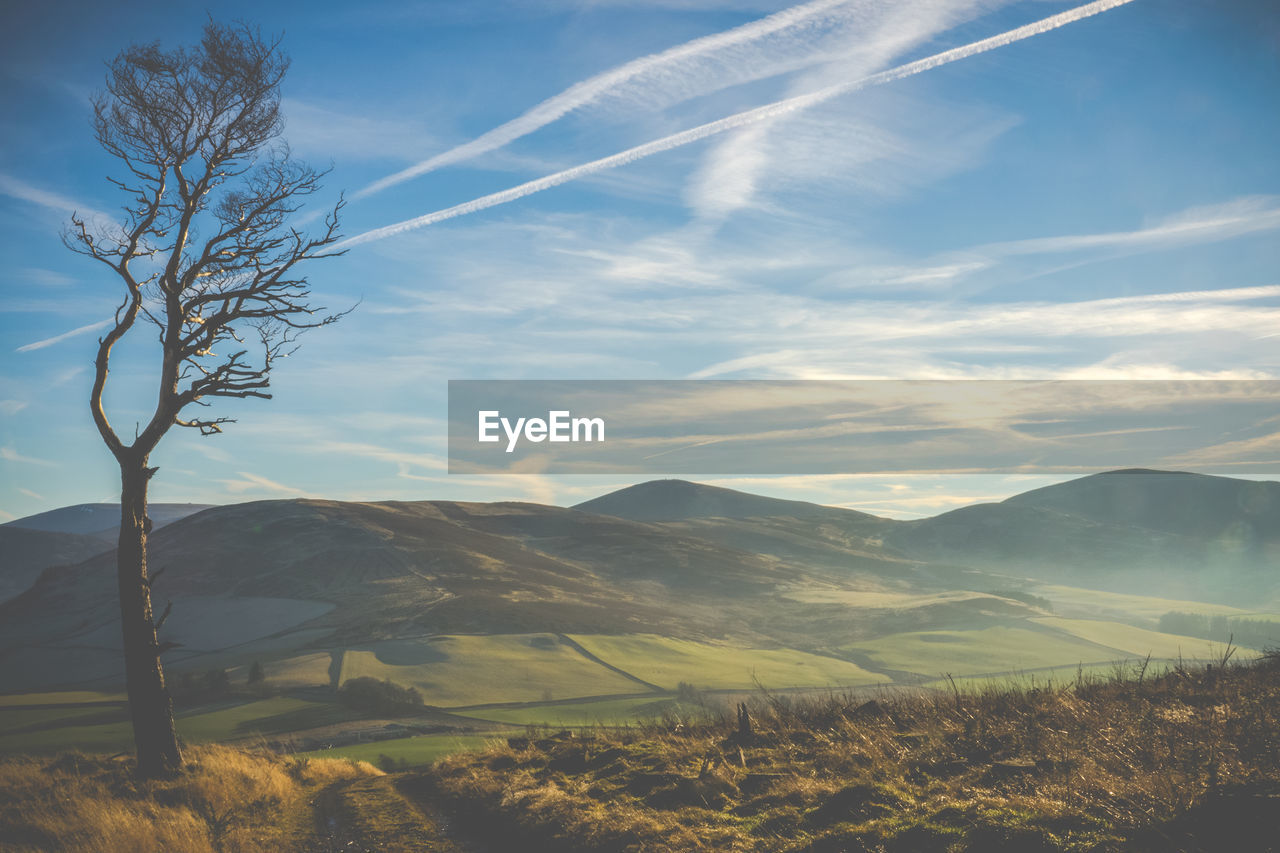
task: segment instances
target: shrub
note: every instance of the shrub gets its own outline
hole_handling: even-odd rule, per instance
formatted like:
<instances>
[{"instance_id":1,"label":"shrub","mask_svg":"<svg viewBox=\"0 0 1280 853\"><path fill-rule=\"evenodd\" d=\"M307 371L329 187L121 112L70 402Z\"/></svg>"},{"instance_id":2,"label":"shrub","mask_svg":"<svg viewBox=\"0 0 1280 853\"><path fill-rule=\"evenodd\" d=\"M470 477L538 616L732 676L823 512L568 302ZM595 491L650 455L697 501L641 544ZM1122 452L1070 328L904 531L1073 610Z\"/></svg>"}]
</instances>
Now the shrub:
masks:
<instances>
[{"instance_id":1,"label":"shrub","mask_svg":"<svg viewBox=\"0 0 1280 853\"><path fill-rule=\"evenodd\" d=\"M347 681L338 691L339 701L351 708L375 714L394 715L413 713L423 707L423 701L419 692L414 688L401 686L389 680L380 680L370 677L359 677Z\"/></svg>"}]
</instances>

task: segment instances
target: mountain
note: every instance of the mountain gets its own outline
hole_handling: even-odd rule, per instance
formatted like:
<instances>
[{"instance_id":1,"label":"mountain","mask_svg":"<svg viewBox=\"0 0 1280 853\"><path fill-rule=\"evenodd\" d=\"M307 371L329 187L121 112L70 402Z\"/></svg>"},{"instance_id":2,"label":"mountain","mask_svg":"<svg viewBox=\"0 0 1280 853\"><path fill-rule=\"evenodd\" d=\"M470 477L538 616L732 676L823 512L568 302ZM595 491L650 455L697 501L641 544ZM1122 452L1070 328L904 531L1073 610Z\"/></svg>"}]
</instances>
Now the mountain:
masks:
<instances>
[{"instance_id":1,"label":"mountain","mask_svg":"<svg viewBox=\"0 0 1280 853\"><path fill-rule=\"evenodd\" d=\"M1096 586L1121 591L1150 593L1154 589L1166 597L1249 604L1260 594L1272 597L1280 586L1280 483L1138 469L1102 473L1030 491L999 502L968 506L924 520L905 522L885 531L884 544L912 559L1001 571L1019 576Z\"/></svg>"},{"instance_id":2,"label":"mountain","mask_svg":"<svg viewBox=\"0 0 1280 853\"><path fill-rule=\"evenodd\" d=\"M43 531L105 536L109 542L114 542L120 521L120 511L118 503L90 503L63 507L14 520L0 527L18 527ZM187 503L151 503L148 507L148 513L156 529L214 505Z\"/></svg>"},{"instance_id":3,"label":"mountain","mask_svg":"<svg viewBox=\"0 0 1280 853\"><path fill-rule=\"evenodd\" d=\"M740 519L763 517L786 517L800 519L818 519L842 521L875 518L864 513L800 501L772 498L725 488L711 486L675 479L651 481L631 486L573 506L579 511L628 519L633 521L658 522L682 521L694 518L717 518Z\"/></svg>"},{"instance_id":4,"label":"mountain","mask_svg":"<svg viewBox=\"0 0 1280 853\"><path fill-rule=\"evenodd\" d=\"M527 503L261 501L206 509L154 531L150 553L155 608L172 614L160 632L168 664L178 670L311 655L387 641L448 635L533 633L654 634L689 640L724 640L744 648L788 647L825 653L856 640L904 631L979 629L1041 614L1034 599L1016 595L1021 578L1203 601L1247 602L1256 611L1280 590L1275 494L1279 485L1187 474L1141 471L1098 475L917 521L894 521L847 510L671 480L639 484L568 509ZM0 606L0 683L15 689L97 681L117 674L119 641L113 555L102 552L69 566L78 553L63 552L24 593Z\"/></svg>"},{"instance_id":5,"label":"mountain","mask_svg":"<svg viewBox=\"0 0 1280 853\"><path fill-rule=\"evenodd\" d=\"M20 593L32 584L44 568L60 564L77 563L110 548L111 544L100 537L32 529L0 524L0 601L6 600Z\"/></svg>"},{"instance_id":6,"label":"mountain","mask_svg":"<svg viewBox=\"0 0 1280 853\"><path fill-rule=\"evenodd\" d=\"M1280 482L1257 481L1182 472L1129 469L1098 474L1016 495L1003 502L1007 506L1048 509L1110 525L1126 525L1183 536L1211 539L1227 539L1273 542L1280 538Z\"/></svg>"},{"instance_id":7,"label":"mountain","mask_svg":"<svg viewBox=\"0 0 1280 853\"><path fill-rule=\"evenodd\" d=\"M281 500L216 507L168 525L152 535L148 565L157 575L152 595L157 612L172 600L172 616L160 632L161 641L180 644L165 657L171 664L196 666L230 649L240 656L293 649L318 649L433 634L550 632L569 633L654 633L690 639L727 638L765 645L811 637L823 620L812 605L786 595L800 589L908 588L901 576L884 580L873 571L831 567L752 552L656 525L536 504L425 502L350 503L316 500ZM103 553L77 565L48 568L27 592L0 606L0 683L33 685L88 679L115 671L119 645L113 556ZM849 622L848 607L831 606L832 618Z\"/></svg>"},{"instance_id":8,"label":"mountain","mask_svg":"<svg viewBox=\"0 0 1280 853\"><path fill-rule=\"evenodd\" d=\"M120 517L118 504L97 503L64 507L22 518L0 525L0 601L7 600L19 594L33 583L43 569L57 565L78 563L95 555L112 550L115 545ZM203 504L162 504L149 505L149 513L156 528L210 507Z\"/></svg>"}]
</instances>

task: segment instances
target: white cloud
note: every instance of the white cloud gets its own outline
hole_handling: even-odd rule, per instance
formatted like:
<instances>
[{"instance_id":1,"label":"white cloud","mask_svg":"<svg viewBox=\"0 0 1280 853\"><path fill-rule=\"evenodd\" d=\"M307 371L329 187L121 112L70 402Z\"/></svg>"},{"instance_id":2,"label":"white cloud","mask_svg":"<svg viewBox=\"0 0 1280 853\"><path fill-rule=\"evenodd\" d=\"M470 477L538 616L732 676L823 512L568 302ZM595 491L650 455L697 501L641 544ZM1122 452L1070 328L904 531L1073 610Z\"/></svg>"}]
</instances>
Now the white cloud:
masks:
<instances>
[{"instance_id":1,"label":"white cloud","mask_svg":"<svg viewBox=\"0 0 1280 853\"><path fill-rule=\"evenodd\" d=\"M16 352L24 353L41 349L60 343L71 338L102 329L111 324L112 320L107 319L96 323L88 324L52 337L36 341L16 348Z\"/></svg>"}]
</instances>

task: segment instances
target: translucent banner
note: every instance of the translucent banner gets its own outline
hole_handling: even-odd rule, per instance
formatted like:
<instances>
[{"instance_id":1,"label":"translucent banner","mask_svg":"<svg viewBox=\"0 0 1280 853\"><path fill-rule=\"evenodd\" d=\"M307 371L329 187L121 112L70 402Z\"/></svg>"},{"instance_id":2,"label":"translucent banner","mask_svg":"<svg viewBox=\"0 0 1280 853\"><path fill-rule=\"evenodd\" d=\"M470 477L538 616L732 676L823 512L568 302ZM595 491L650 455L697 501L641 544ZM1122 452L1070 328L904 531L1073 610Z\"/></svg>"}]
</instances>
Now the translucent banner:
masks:
<instances>
[{"instance_id":1,"label":"translucent banner","mask_svg":"<svg viewBox=\"0 0 1280 853\"><path fill-rule=\"evenodd\" d=\"M909 472L946 473L1090 473L1121 468L1180 469L1229 474L1280 474L1280 380L1118 381L1010 381L536 380L455 380L449 382L449 472L464 474L833 474Z\"/></svg>"}]
</instances>

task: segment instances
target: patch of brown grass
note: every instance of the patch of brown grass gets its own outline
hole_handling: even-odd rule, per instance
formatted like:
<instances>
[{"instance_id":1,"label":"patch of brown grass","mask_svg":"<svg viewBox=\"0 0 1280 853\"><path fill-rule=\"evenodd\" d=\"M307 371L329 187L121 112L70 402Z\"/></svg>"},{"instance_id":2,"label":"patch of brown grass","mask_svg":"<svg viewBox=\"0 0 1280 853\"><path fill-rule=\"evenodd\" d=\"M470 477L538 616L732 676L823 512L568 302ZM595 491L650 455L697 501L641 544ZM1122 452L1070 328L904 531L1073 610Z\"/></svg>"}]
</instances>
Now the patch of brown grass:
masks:
<instances>
[{"instance_id":1,"label":"patch of brown grass","mask_svg":"<svg viewBox=\"0 0 1280 853\"><path fill-rule=\"evenodd\" d=\"M1080 679L1071 687L989 689L864 703L845 697L796 701L764 695L754 704L752 737L738 738L735 719L517 739L484 753L453 756L419 778L422 785L499 845L519 840L521 850L598 851L711 849L733 851L947 851L1264 850L1280 836L1280 659L1272 655L1255 664L1177 671L1158 678Z\"/></svg>"},{"instance_id":2,"label":"patch of brown grass","mask_svg":"<svg viewBox=\"0 0 1280 853\"><path fill-rule=\"evenodd\" d=\"M26 851L61 850L70 853L231 853L260 853L301 849L312 827L307 798L319 788L343 780L381 774L369 764L344 761L298 761L219 746L189 747L187 767L169 779L136 781L131 761L69 752L52 760L22 757L0 759L0 836L5 850Z\"/></svg>"}]
</instances>

